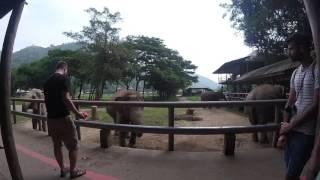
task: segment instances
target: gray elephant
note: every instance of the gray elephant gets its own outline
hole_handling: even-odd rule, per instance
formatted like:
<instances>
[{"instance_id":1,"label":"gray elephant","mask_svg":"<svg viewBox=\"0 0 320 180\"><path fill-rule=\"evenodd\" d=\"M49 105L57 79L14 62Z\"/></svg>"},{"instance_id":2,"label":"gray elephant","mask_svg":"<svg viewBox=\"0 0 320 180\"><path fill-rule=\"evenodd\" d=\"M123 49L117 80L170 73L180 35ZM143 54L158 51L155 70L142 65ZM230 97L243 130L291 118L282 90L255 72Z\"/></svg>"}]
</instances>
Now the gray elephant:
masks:
<instances>
[{"instance_id":1,"label":"gray elephant","mask_svg":"<svg viewBox=\"0 0 320 180\"><path fill-rule=\"evenodd\" d=\"M26 102L25 101L22 105L22 111L27 113L28 109L31 109L34 114L45 115L46 115L46 108L44 103ZM42 91L39 89L32 89L22 98L33 99L44 99L44 95ZM32 119L32 123L33 129L37 129L38 127L38 130L46 131L47 129L46 120L44 119L40 120L34 119Z\"/></svg>"},{"instance_id":2,"label":"gray elephant","mask_svg":"<svg viewBox=\"0 0 320 180\"><path fill-rule=\"evenodd\" d=\"M109 115L113 118L115 124L116 123L123 124L127 124L142 125L143 123L143 112L144 108L142 107L119 105L110 106L112 105L108 106L107 107L107 111ZM138 92L130 90L122 90L115 93L112 98L113 101L143 101L143 99ZM139 133L131 132L128 146L130 147L134 147L136 143L136 136L141 137L143 133ZM119 135L119 145L122 146L126 146L126 138L129 134L126 132L120 132Z\"/></svg>"},{"instance_id":3,"label":"gray elephant","mask_svg":"<svg viewBox=\"0 0 320 180\"><path fill-rule=\"evenodd\" d=\"M286 97L285 91L283 86L277 85L264 84L254 88L251 92L247 95L246 100L261 100L280 99L285 99ZM262 106L247 106L244 111L248 114L249 120L252 125L261 125L266 124L270 122L273 122L275 117L275 109L274 105L266 105ZM253 140L256 142L260 141L260 143L269 143L269 139L267 133L268 132L261 132L260 134L260 138L258 137L258 133L254 133L253 136ZM281 117L281 113L279 111L279 117Z\"/></svg>"},{"instance_id":4,"label":"gray elephant","mask_svg":"<svg viewBox=\"0 0 320 180\"><path fill-rule=\"evenodd\" d=\"M227 100L224 94L221 92L208 91L201 94L201 101L225 101ZM216 107L218 108L217 105ZM209 108L211 108L210 106Z\"/></svg>"},{"instance_id":5,"label":"gray elephant","mask_svg":"<svg viewBox=\"0 0 320 180\"><path fill-rule=\"evenodd\" d=\"M201 94L201 101L215 101L226 100L226 99L225 95L221 92L208 91Z\"/></svg>"}]
</instances>

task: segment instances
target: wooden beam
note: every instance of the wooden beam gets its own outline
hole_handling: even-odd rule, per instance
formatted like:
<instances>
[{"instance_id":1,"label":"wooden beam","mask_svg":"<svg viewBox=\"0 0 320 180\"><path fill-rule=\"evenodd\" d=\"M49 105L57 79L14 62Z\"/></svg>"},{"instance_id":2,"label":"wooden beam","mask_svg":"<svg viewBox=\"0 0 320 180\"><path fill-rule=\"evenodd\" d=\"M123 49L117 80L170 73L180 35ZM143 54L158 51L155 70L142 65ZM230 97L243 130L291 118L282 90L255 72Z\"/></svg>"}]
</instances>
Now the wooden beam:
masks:
<instances>
[{"instance_id":1,"label":"wooden beam","mask_svg":"<svg viewBox=\"0 0 320 180\"><path fill-rule=\"evenodd\" d=\"M276 105L283 105L286 103L287 99L274 99L272 100L261 100L239 101L203 101L181 102L166 102L136 101L90 101L78 100L74 100L72 101L76 104L83 105L94 105L98 106L117 105L135 106L148 107L168 107L172 106L175 108L196 107L213 107L217 106L221 107L221 106L225 107L254 106ZM10 99L15 101L32 102L44 102L44 100L42 99L32 99L16 98L12 98Z\"/></svg>"},{"instance_id":2,"label":"wooden beam","mask_svg":"<svg viewBox=\"0 0 320 180\"><path fill-rule=\"evenodd\" d=\"M8 165L12 179L15 180L23 180L23 177L19 162L18 157L16 150L14 138L12 130L11 113L10 105L11 89L11 70L12 52L18 26L21 16L25 2L22 1L16 5L13 10L9 21L3 45L1 57L0 68L0 110L1 118L0 116L1 130L2 138Z\"/></svg>"},{"instance_id":3,"label":"wooden beam","mask_svg":"<svg viewBox=\"0 0 320 180\"><path fill-rule=\"evenodd\" d=\"M309 22L311 27L313 37L314 47L315 45L315 50L317 57L317 62L320 63L320 24L319 20L320 16L320 1L318 0L304 0L304 2L307 12Z\"/></svg>"}]
</instances>

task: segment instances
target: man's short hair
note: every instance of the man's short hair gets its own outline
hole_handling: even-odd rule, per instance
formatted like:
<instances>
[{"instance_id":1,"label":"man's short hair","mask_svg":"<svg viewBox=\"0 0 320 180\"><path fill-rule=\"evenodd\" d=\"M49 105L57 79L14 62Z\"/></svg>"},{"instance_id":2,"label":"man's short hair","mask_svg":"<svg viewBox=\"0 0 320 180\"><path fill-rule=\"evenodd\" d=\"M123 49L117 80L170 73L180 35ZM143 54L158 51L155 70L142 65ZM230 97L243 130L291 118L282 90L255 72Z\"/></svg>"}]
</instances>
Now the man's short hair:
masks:
<instances>
[{"instance_id":1,"label":"man's short hair","mask_svg":"<svg viewBox=\"0 0 320 180\"><path fill-rule=\"evenodd\" d=\"M64 61L59 61L56 66L56 69L62 69L68 67L67 63Z\"/></svg>"},{"instance_id":2,"label":"man's short hair","mask_svg":"<svg viewBox=\"0 0 320 180\"><path fill-rule=\"evenodd\" d=\"M311 37L303 33L295 33L291 35L290 35L287 40L287 44L291 43L295 43L296 44L304 47L308 49L310 49L312 44L312 42Z\"/></svg>"}]
</instances>

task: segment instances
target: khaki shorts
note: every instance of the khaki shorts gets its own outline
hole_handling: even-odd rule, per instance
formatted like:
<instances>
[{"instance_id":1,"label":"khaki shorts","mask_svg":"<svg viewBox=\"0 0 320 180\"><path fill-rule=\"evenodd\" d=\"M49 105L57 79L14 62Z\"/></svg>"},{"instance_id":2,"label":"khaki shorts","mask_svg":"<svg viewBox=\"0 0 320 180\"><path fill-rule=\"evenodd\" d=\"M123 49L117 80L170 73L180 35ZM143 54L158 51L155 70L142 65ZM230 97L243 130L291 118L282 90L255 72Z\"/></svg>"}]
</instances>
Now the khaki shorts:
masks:
<instances>
[{"instance_id":1,"label":"khaki shorts","mask_svg":"<svg viewBox=\"0 0 320 180\"><path fill-rule=\"evenodd\" d=\"M48 119L48 131L52 138L54 146L57 147L61 147L63 142L66 147L69 151L77 150L79 147L79 143L78 143L76 127L74 123L71 118L68 115L67 117L54 119Z\"/></svg>"}]
</instances>

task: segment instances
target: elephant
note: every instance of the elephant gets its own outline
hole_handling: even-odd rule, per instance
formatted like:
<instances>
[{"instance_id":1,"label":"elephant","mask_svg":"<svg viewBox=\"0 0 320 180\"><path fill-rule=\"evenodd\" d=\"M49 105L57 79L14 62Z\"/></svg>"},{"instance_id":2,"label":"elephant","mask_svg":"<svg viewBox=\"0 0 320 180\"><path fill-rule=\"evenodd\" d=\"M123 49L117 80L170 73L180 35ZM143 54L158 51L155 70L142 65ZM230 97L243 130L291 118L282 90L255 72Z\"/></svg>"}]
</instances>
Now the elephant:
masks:
<instances>
[{"instance_id":1,"label":"elephant","mask_svg":"<svg viewBox=\"0 0 320 180\"><path fill-rule=\"evenodd\" d=\"M225 95L221 92L208 91L201 94L201 101L215 101L226 100L226 99Z\"/></svg>"},{"instance_id":2,"label":"elephant","mask_svg":"<svg viewBox=\"0 0 320 180\"><path fill-rule=\"evenodd\" d=\"M260 100L281 99L285 99L286 97L285 91L283 86L279 85L264 84L256 87L251 91L250 91L246 97L246 100ZM274 105L266 105L262 106L249 106L245 108L245 111L248 115L249 120L252 125L261 125L266 124L270 122L273 122L275 117L275 109ZM262 143L266 144L270 142L268 137L267 132L261 132L260 134L260 138L258 137L258 133L253 133L253 141ZM279 116L281 119L281 114L279 110Z\"/></svg>"},{"instance_id":3,"label":"elephant","mask_svg":"<svg viewBox=\"0 0 320 180\"><path fill-rule=\"evenodd\" d=\"M144 108L142 107L119 105L108 105L106 109L108 114L112 117L115 124L119 123L120 124L127 124L142 125L143 123L143 114ZM137 92L132 90L120 90L113 95L112 98L113 101L143 101L143 97ZM143 133L139 133L131 132L130 134L128 147L135 147L136 141L136 136L141 137ZM119 145L125 147L126 145L126 137L128 136L128 132L119 132ZM117 133L116 131L115 134Z\"/></svg>"},{"instance_id":4,"label":"elephant","mask_svg":"<svg viewBox=\"0 0 320 180\"><path fill-rule=\"evenodd\" d=\"M224 94L221 92L208 91L201 94L201 101L219 101L223 100L225 101L227 100Z\"/></svg>"},{"instance_id":5,"label":"elephant","mask_svg":"<svg viewBox=\"0 0 320 180\"><path fill-rule=\"evenodd\" d=\"M23 102L25 103L22 103L22 111L27 113L28 109L32 109L33 114L47 115L46 114L46 108L44 103L27 102ZM23 98L32 99L44 99L44 95L42 91L39 89L31 89L27 94L23 96ZM32 119L32 123L33 129L37 129L37 127L39 131L46 131L47 129L46 120L44 119L39 120L35 119Z\"/></svg>"}]
</instances>

